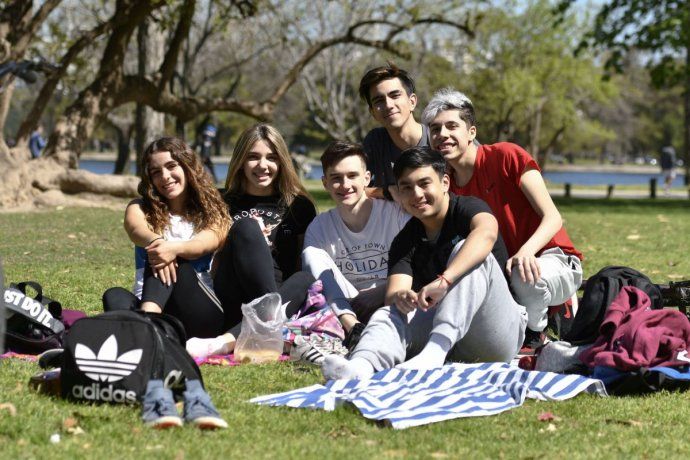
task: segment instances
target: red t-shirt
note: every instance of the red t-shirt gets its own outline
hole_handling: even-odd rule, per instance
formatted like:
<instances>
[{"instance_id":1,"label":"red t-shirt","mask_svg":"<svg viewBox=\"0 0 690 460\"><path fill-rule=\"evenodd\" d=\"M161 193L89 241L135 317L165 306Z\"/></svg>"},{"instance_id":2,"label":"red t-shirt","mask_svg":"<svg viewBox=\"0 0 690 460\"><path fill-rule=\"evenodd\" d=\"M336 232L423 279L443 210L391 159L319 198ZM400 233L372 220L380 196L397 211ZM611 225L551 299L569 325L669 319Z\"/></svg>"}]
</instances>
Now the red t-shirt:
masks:
<instances>
[{"instance_id":1,"label":"red t-shirt","mask_svg":"<svg viewBox=\"0 0 690 460\"><path fill-rule=\"evenodd\" d=\"M488 204L497 219L499 230L507 247L509 256L513 256L533 234L542 221L520 188L521 176L529 167L540 171L536 162L526 151L516 144L504 142L490 145L482 145L478 148L472 177L466 185L461 187L456 185L453 171L451 168L451 191L458 195L468 195L480 198ZM583 260L582 254L575 248L563 226L541 250L560 246L564 253L576 256Z\"/></svg>"}]
</instances>

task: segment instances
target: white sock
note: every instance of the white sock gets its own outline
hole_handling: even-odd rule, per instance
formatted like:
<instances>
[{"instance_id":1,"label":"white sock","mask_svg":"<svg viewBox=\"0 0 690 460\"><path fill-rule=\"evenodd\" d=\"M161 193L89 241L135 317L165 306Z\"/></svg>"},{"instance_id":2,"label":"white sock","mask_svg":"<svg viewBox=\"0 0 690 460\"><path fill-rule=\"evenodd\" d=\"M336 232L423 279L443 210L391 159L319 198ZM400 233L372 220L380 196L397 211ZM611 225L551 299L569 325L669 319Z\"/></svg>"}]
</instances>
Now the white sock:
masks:
<instances>
[{"instance_id":1,"label":"white sock","mask_svg":"<svg viewBox=\"0 0 690 460\"><path fill-rule=\"evenodd\" d=\"M350 360L338 355L327 355L321 365L322 373L327 380L342 379L365 379L374 374L375 370L372 364L367 360L360 358L354 358Z\"/></svg>"},{"instance_id":2,"label":"white sock","mask_svg":"<svg viewBox=\"0 0 690 460\"><path fill-rule=\"evenodd\" d=\"M452 345L451 341L447 337L433 332L428 342L422 351L415 357L396 366L396 368L405 369L428 369L442 367L445 361L447 355Z\"/></svg>"},{"instance_id":3,"label":"white sock","mask_svg":"<svg viewBox=\"0 0 690 460\"><path fill-rule=\"evenodd\" d=\"M225 334L214 338L202 338L194 337L186 341L186 351L194 358L204 359L210 355L223 354L227 354L231 352L230 347L230 343Z\"/></svg>"}]
</instances>

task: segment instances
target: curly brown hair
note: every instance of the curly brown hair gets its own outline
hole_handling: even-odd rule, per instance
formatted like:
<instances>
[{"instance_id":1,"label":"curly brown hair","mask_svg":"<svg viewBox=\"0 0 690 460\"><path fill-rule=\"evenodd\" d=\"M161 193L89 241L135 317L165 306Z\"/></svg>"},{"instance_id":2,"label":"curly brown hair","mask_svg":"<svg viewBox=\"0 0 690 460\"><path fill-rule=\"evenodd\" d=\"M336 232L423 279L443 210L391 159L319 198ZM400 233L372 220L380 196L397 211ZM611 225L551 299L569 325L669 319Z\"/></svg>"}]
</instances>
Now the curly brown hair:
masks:
<instances>
[{"instance_id":1,"label":"curly brown hair","mask_svg":"<svg viewBox=\"0 0 690 460\"><path fill-rule=\"evenodd\" d=\"M227 206L208 174L204 171L203 167L196 154L183 140L175 137L162 137L152 142L144 151L141 161L141 181L138 187L138 191L142 198L142 207L148 223L154 232L162 233L170 221L170 210L167 201L158 192L152 182L149 171L149 162L152 155L159 152L170 152L171 157L182 167L185 175L187 191L187 200L183 217L193 224L195 231L210 229L217 233L220 238L224 238L231 224Z\"/></svg>"}]
</instances>

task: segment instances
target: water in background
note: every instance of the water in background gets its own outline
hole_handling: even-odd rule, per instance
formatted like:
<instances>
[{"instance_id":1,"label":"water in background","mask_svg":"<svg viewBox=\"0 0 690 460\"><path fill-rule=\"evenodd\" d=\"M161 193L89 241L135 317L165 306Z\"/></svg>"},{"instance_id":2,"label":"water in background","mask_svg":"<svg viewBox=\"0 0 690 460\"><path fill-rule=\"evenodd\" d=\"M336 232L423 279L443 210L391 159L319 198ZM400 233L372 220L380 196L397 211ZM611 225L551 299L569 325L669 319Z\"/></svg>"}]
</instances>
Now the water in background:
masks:
<instances>
[{"instance_id":1,"label":"water in background","mask_svg":"<svg viewBox=\"0 0 690 460\"><path fill-rule=\"evenodd\" d=\"M660 173L623 173L587 171L579 171L575 172L544 172L545 179L553 183L561 184L568 183L575 185L648 185L651 178L656 178L660 187L664 181ZM80 160L80 168L99 174L109 174L113 172L115 162L98 160ZM227 174L229 164L225 163L214 164L216 175L222 183ZM322 175L322 169L320 164L314 163L309 173L305 175L305 179L320 179ZM684 175L679 172L672 185L679 187L684 186ZM134 165L132 165L132 173L134 173Z\"/></svg>"}]
</instances>

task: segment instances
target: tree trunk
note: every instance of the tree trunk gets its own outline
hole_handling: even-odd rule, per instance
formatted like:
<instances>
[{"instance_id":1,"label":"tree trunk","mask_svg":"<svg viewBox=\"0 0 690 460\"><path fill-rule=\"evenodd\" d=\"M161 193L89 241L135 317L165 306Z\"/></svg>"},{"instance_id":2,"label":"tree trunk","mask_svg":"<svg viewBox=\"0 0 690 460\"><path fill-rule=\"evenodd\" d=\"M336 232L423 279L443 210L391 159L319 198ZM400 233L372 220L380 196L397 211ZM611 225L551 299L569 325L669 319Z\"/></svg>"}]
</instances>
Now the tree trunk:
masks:
<instances>
[{"instance_id":1,"label":"tree trunk","mask_svg":"<svg viewBox=\"0 0 690 460\"><path fill-rule=\"evenodd\" d=\"M75 102L67 108L56 124L53 132L49 138L44 155L48 157L54 157L59 163L72 168L76 168L85 142L90 138L99 120L114 108L121 104L122 92L124 85L123 63L130 39L135 29L157 5L152 2L141 2L137 0L119 0L116 12L111 20L114 26L104 50L99 70L94 80L86 89L82 91Z\"/></svg>"},{"instance_id":2,"label":"tree trunk","mask_svg":"<svg viewBox=\"0 0 690 460\"><path fill-rule=\"evenodd\" d=\"M533 121L532 129L530 131L530 153L541 169L544 165L544 159L541 154L539 147L539 139L541 135L541 130L543 110L546 100L542 97L537 106Z\"/></svg>"},{"instance_id":3,"label":"tree trunk","mask_svg":"<svg viewBox=\"0 0 690 460\"><path fill-rule=\"evenodd\" d=\"M117 136L117 155L114 168L114 174L121 175L128 173L130 170L130 145L132 129L131 127L125 130L124 130L112 124Z\"/></svg>"},{"instance_id":4,"label":"tree trunk","mask_svg":"<svg viewBox=\"0 0 690 460\"><path fill-rule=\"evenodd\" d=\"M683 128L683 163L685 166L685 186L690 185L690 42L685 47L685 72L683 98L683 113L685 121ZM690 40L690 34L687 34L689 42ZM687 12L685 17L688 17ZM690 17L687 21L690 22Z\"/></svg>"},{"instance_id":5,"label":"tree trunk","mask_svg":"<svg viewBox=\"0 0 690 460\"><path fill-rule=\"evenodd\" d=\"M14 89L14 75L7 75L4 77L0 78L0 143L5 144L4 128Z\"/></svg>"},{"instance_id":6,"label":"tree trunk","mask_svg":"<svg viewBox=\"0 0 690 460\"><path fill-rule=\"evenodd\" d=\"M69 49L62 58L57 69L48 74L46 79L38 95L34 101L30 110L22 122L16 134L17 143L26 143L30 135L39 123L46 107L50 101L58 85L67 72L71 64L83 50L92 43L96 38L109 31L112 26L111 22L107 21L100 24L90 31L81 36Z\"/></svg>"},{"instance_id":7,"label":"tree trunk","mask_svg":"<svg viewBox=\"0 0 690 460\"><path fill-rule=\"evenodd\" d=\"M135 28L151 10L161 5L154 2L141 2L137 0L118 0L116 13L112 19L114 26L104 50L99 70L94 80L65 111L56 124L42 158L29 161L28 151L21 147L0 156L0 169L5 173L0 185L0 207L4 208L28 205L46 204L50 205L71 203L79 192L102 193L118 196L131 196L136 193L137 178L100 175L80 175L76 178L68 169L77 167L78 159L84 145L90 137L101 118L120 103L121 89L123 85L123 62L130 38ZM47 6L55 5L59 0L46 0L41 9L46 12Z\"/></svg>"},{"instance_id":8,"label":"tree trunk","mask_svg":"<svg viewBox=\"0 0 690 460\"><path fill-rule=\"evenodd\" d=\"M0 63L11 61L19 62L23 59L37 32L46 19L62 0L45 0L34 10L34 0L14 0L2 2L0 9ZM0 138L4 138L4 131L7 113L11 99L12 91L3 92L0 110ZM0 79L0 92L7 82L13 82L15 76L7 75Z\"/></svg>"},{"instance_id":9,"label":"tree trunk","mask_svg":"<svg viewBox=\"0 0 690 460\"><path fill-rule=\"evenodd\" d=\"M176 117L175 122L175 128L176 136L182 139L185 139L185 121L180 118L181 117Z\"/></svg>"},{"instance_id":10,"label":"tree trunk","mask_svg":"<svg viewBox=\"0 0 690 460\"><path fill-rule=\"evenodd\" d=\"M145 78L153 69L157 69L163 61L165 53L165 35L159 26L148 20L139 25L137 35L138 57L138 74L140 78ZM140 174L141 157L147 145L164 133L164 114L156 112L141 103L136 103L135 116L135 144L137 175Z\"/></svg>"}]
</instances>

